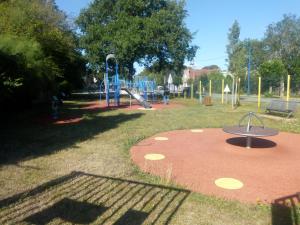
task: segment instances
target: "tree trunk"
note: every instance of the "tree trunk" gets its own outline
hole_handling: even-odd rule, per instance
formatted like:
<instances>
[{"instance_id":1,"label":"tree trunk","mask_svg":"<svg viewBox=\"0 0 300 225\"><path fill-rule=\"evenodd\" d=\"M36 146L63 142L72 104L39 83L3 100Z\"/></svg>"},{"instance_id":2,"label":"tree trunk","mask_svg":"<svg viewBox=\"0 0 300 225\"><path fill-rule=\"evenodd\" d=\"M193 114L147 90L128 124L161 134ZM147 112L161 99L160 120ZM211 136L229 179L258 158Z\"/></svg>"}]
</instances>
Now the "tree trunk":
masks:
<instances>
[{"instance_id":1,"label":"tree trunk","mask_svg":"<svg viewBox=\"0 0 300 225\"><path fill-rule=\"evenodd\" d=\"M128 80L129 78L129 80L133 80L133 77L135 73L134 64L134 62L130 62L128 66L129 74Z\"/></svg>"}]
</instances>

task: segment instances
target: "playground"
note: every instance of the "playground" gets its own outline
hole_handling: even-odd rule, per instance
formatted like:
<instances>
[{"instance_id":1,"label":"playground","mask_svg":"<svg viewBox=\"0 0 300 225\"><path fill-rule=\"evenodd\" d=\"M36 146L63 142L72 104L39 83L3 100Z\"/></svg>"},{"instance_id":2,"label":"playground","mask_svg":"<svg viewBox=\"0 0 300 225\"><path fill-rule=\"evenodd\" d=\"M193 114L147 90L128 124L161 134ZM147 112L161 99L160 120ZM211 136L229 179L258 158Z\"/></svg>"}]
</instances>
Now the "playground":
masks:
<instances>
[{"instance_id":1,"label":"playground","mask_svg":"<svg viewBox=\"0 0 300 225\"><path fill-rule=\"evenodd\" d=\"M158 1L96 0L67 1L59 0L1 0L0 6L0 225L58 225L67 224L124 225L300 225L300 37L300 1L252 1L247 6L241 1L190 1L162 0Z\"/></svg>"},{"instance_id":2,"label":"playground","mask_svg":"<svg viewBox=\"0 0 300 225\"><path fill-rule=\"evenodd\" d=\"M100 84L99 91L100 103L102 100L102 96L104 94L107 108L114 107L126 107L126 104L121 104L121 99L122 95L129 96L129 106L132 107L132 100L137 101L143 109L151 111L152 107L151 103L158 103L160 97L167 106L169 99L169 89L167 94L166 89L161 92L158 88L155 80L150 80L146 77L138 77L132 80L121 79L119 73L119 65L117 60L114 54L109 54L106 58L104 78ZM109 63L113 60L114 66L110 67Z\"/></svg>"},{"instance_id":3,"label":"playground","mask_svg":"<svg viewBox=\"0 0 300 225\"><path fill-rule=\"evenodd\" d=\"M61 119L74 118L81 118L81 121L57 124L28 120L30 116L25 114L12 120L3 121L5 132L1 133L1 186L1 223L28 221L50 221L46 208L59 217L57 224L65 220L76 222L91 222L95 217L91 214L77 218L71 218L62 212L70 206L95 211L102 215L98 221L125 221L129 218L136 222L144 219L140 224L152 224L156 219L158 224L184 224L187 220L196 225L200 218L204 224L211 221L211 211L218 211L222 216L212 218L217 223L228 224L285 224L281 221L297 221L299 181L297 178L298 164L293 163L300 158L295 145L300 135L291 133L300 133L299 114L295 114L292 122L285 120L276 121L268 118L264 119L265 126L280 130L279 135L252 141L252 149L245 149L245 139L222 132L221 128L227 125L235 125L239 119L249 111L255 111L257 104L243 102L243 106L233 110L230 104L222 104L217 100L209 107L199 104L198 100L175 98L162 110L143 110L118 107L107 110L105 103L99 108L99 100L92 101L82 100L65 101L60 111ZM215 182L221 178L233 178L239 182L231 189L219 188ZM161 154L165 158L157 161L145 159L145 154ZM43 204L46 211L35 214L37 204ZM71 171L82 171L73 175ZM53 210L52 205L61 210ZM137 198L141 200L140 204L136 203ZM82 205L82 201L90 203ZM11 127L18 127L17 131ZM119 195L114 194L122 190ZM102 208L97 206L103 203ZM112 199L105 203L108 198Z\"/></svg>"},{"instance_id":4,"label":"playground","mask_svg":"<svg viewBox=\"0 0 300 225\"><path fill-rule=\"evenodd\" d=\"M194 225L201 218L206 225L211 219L211 210L221 212L227 223L220 217L212 220L224 224L252 224L291 225L299 223L300 181L298 177L300 154L297 143L300 138L299 112L297 110L297 98L290 99L290 77L288 76L286 99L268 99L261 96L261 78L257 88L258 94L252 102L248 96L240 96L239 81L233 79L231 92L223 80L216 82L208 81L205 89L200 79L198 86L194 83L184 89L171 92L166 84L160 89L154 80L143 77L138 77L131 80L122 80L118 72L118 63L113 54L106 57L106 71L99 85L99 91L92 94L75 95L70 99L58 103L55 96L52 102L52 114L48 111L40 112L35 115L25 113L4 121L1 133L1 160L0 223L46 224L52 222L59 224L66 221L77 224L177 224L185 224L188 219ZM239 211L239 217L233 214ZM110 68L109 61L114 65Z\"/></svg>"},{"instance_id":5,"label":"playground","mask_svg":"<svg viewBox=\"0 0 300 225\"><path fill-rule=\"evenodd\" d=\"M297 145L300 135L299 113L297 109L297 98L290 99L290 79L288 75L286 98L269 99L261 96L261 80L260 76L257 89L258 94L252 102L248 96L241 96L239 80L232 79L231 91L224 79L214 83L209 79L204 89L201 79L197 85L193 81L189 86L172 93L166 83L161 90L156 82L146 77L137 77L132 80L122 80L118 72L118 63L112 54L106 57L106 72L99 84L99 91L92 93L77 95L68 100L62 100L53 95L52 112L48 109L35 115L23 113L2 122L4 126L1 132L1 160L0 223L46 224L50 222L56 224L67 222L78 224L185 224L189 219L193 225L201 218L206 225L211 219L211 210L221 212L223 217L228 219L227 223L220 217L212 219L219 224L258 224L287 225L299 224L300 182L298 177L300 154ZM239 216L233 215L239 211Z\"/></svg>"}]
</instances>

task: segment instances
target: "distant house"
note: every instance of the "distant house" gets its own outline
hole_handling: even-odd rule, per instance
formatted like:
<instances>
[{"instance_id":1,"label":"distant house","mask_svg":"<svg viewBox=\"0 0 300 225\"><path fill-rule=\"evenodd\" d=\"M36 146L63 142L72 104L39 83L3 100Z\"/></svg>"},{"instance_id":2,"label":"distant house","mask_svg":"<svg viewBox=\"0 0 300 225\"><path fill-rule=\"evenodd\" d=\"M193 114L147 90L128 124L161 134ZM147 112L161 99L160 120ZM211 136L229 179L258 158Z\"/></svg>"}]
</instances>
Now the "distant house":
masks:
<instances>
[{"instance_id":1,"label":"distant house","mask_svg":"<svg viewBox=\"0 0 300 225\"><path fill-rule=\"evenodd\" d=\"M220 71L219 67L215 66L207 66L209 67L204 67L201 69L196 69L191 67L187 67L183 72L182 80L183 84L183 87L189 87L188 82L190 79L194 79L193 80L199 77L206 75L208 75L213 72L217 72Z\"/></svg>"}]
</instances>

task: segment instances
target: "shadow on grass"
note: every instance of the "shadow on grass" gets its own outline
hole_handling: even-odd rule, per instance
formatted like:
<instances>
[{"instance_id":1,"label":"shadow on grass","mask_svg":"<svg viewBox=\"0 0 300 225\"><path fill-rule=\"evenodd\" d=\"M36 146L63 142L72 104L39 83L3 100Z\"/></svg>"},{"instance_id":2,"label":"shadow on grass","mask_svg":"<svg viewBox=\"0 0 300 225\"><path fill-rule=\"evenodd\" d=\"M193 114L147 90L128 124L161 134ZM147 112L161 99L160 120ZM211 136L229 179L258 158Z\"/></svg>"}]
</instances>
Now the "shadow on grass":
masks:
<instances>
[{"instance_id":1,"label":"shadow on grass","mask_svg":"<svg viewBox=\"0 0 300 225\"><path fill-rule=\"evenodd\" d=\"M62 116L73 118L83 118L75 123L55 124L50 121L47 121L43 123L34 122L30 119L26 122L19 123L13 121L10 126L2 127L0 129L0 165L9 164L18 164L18 162L23 160L49 154L70 147L74 147L76 143L84 141L95 136L96 135L117 127L124 122L140 118L144 113L132 113L128 114L115 112L111 115L104 115L98 112L100 110L81 109L78 104L66 104L62 111Z\"/></svg>"},{"instance_id":2,"label":"shadow on grass","mask_svg":"<svg viewBox=\"0 0 300 225\"><path fill-rule=\"evenodd\" d=\"M46 224L50 222L54 224L60 224L66 222L80 224L86 224L90 223L103 224L107 222L116 225L132 224L136 225L149 224L169 224L178 210L190 193L191 192L187 190L158 185L150 184L111 177L89 174L81 172L73 172L70 174L56 179L39 186L28 192L21 193L6 199L0 200L0 224L14 224L18 223L41 224Z\"/></svg>"},{"instance_id":3,"label":"shadow on grass","mask_svg":"<svg viewBox=\"0 0 300 225\"><path fill-rule=\"evenodd\" d=\"M300 192L293 195L287 196L277 199L273 202L271 206L272 214L272 225L299 225L300 223Z\"/></svg>"}]
</instances>

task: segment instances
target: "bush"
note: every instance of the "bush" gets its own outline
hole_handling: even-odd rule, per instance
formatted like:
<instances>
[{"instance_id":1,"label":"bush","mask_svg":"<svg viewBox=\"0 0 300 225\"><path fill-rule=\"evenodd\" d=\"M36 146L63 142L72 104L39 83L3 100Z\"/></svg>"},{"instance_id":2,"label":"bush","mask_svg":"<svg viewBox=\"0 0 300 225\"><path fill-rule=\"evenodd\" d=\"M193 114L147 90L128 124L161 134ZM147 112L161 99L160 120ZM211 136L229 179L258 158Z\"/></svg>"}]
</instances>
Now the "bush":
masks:
<instances>
[{"instance_id":1,"label":"bush","mask_svg":"<svg viewBox=\"0 0 300 225\"><path fill-rule=\"evenodd\" d=\"M67 95L70 95L73 89L73 85L67 81L65 80L60 83L59 84L59 92L63 92Z\"/></svg>"},{"instance_id":2,"label":"bush","mask_svg":"<svg viewBox=\"0 0 300 225\"><path fill-rule=\"evenodd\" d=\"M266 92L264 92L264 97L270 98L274 97L272 93Z\"/></svg>"}]
</instances>

